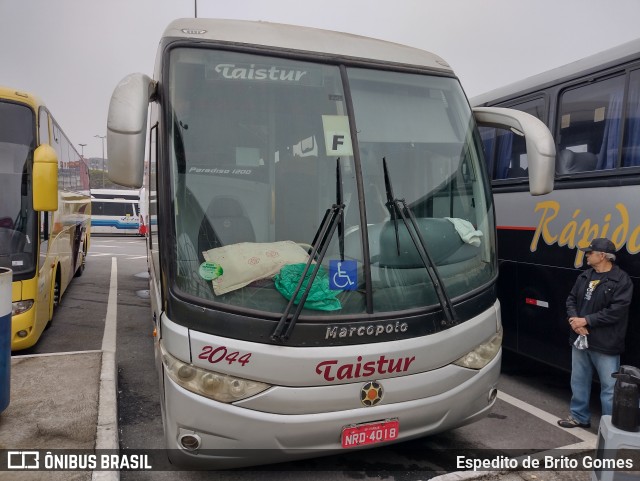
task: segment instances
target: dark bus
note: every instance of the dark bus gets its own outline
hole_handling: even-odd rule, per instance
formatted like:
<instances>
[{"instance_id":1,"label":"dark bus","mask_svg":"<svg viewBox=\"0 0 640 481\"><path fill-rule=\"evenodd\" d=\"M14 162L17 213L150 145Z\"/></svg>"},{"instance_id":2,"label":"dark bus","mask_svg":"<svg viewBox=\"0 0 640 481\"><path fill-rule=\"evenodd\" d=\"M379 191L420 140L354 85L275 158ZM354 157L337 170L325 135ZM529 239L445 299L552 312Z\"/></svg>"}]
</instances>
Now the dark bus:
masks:
<instances>
[{"instance_id":1,"label":"dark bus","mask_svg":"<svg viewBox=\"0 0 640 481\"><path fill-rule=\"evenodd\" d=\"M504 329L504 347L563 368L569 368L571 360L565 306L566 298L578 274L586 265L583 252L577 249L597 237L609 237L617 247L617 264L631 275L635 288L623 364L640 365L640 323L636 322L640 316L640 227L640 212L637 208L640 179L640 39L470 99L473 106L508 107L530 113L543 121L554 135L556 150L555 188L552 193L534 198L529 195L527 173L529 167L523 139L506 129L480 128L494 194L498 235L499 276L498 293L502 308Z\"/></svg>"}]
</instances>

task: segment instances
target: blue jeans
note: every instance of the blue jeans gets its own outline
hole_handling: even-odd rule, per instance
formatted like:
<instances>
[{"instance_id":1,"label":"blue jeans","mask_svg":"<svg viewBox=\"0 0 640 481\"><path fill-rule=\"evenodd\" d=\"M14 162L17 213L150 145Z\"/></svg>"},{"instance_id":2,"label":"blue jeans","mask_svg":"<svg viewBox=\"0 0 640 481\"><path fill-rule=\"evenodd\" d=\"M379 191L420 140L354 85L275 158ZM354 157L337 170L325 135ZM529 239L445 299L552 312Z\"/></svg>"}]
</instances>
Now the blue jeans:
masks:
<instances>
[{"instance_id":1,"label":"blue jeans","mask_svg":"<svg viewBox=\"0 0 640 481\"><path fill-rule=\"evenodd\" d=\"M594 367L598 375L601 386L600 397L603 415L612 415L613 396L615 381L611 374L618 371L620 366L620 356L603 354L589 349L579 350L572 346L572 363L571 382L572 396L570 404L570 412L572 417L582 424L590 423L590 414L589 405Z\"/></svg>"}]
</instances>

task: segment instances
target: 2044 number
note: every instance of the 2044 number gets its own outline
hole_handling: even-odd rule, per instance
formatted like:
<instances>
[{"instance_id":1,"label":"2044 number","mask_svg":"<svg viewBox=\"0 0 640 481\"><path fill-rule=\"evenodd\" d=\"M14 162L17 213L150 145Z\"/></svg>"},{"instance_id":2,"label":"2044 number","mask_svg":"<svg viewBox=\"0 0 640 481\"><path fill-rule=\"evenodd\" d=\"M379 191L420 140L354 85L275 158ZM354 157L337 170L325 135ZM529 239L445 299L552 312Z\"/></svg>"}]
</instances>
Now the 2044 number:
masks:
<instances>
[{"instance_id":1,"label":"2044 number","mask_svg":"<svg viewBox=\"0 0 640 481\"><path fill-rule=\"evenodd\" d=\"M238 351L229 352L225 346L220 346L215 348L212 346L207 345L202 347L202 351L198 357L199 359L206 360L210 363L214 364L225 361L231 365L235 362L237 362L243 366L250 362L251 353L241 353Z\"/></svg>"}]
</instances>

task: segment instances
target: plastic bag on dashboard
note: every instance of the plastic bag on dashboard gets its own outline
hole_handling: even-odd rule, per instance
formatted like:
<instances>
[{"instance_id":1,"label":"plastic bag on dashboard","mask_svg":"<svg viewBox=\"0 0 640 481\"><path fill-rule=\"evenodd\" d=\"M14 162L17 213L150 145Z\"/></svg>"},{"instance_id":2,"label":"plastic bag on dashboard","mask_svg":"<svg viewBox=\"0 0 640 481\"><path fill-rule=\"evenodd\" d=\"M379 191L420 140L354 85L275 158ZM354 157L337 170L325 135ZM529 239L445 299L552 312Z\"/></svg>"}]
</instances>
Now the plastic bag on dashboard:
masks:
<instances>
[{"instance_id":1,"label":"plastic bag on dashboard","mask_svg":"<svg viewBox=\"0 0 640 481\"><path fill-rule=\"evenodd\" d=\"M330 289L328 274L322 265L320 267L312 285L304 305L305 308L326 311L338 310L342 308L340 302L336 297L336 293ZM296 288L306 264L302 263L297 263L283 266L279 273L275 277L275 287L286 299L290 300ZM298 304L308 283L308 281L315 266L311 265L306 275L302 286L295 299L294 303Z\"/></svg>"}]
</instances>

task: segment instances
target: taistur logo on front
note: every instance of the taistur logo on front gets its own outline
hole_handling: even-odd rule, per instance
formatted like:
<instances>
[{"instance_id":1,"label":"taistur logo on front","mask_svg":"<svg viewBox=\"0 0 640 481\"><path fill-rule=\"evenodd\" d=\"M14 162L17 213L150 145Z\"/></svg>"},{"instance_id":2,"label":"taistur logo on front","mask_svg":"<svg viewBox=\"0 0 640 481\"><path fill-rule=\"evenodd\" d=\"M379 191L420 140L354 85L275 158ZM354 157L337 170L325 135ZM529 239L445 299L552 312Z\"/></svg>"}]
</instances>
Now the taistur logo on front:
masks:
<instances>
[{"instance_id":1,"label":"taistur logo on front","mask_svg":"<svg viewBox=\"0 0 640 481\"><path fill-rule=\"evenodd\" d=\"M214 69L216 73L220 74L223 78L231 80L233 79L248 80L261 80L285 82L300 82L303 77L309 73L305 70L288 69L275 66L271 66L262 68L258 68L253 64L245 66L238 66L235 64L217 64Z\"/></svg>"},{"instance_id":2,"label":"taistur logo on front","mask_svg":"<svg viewBox=\"0 0 640 481\"><path fill-rule=\"evenodd\" d=\"M363 362L363 356L358 356L355 362L342 362L335 359L322 361L316 365L315 372L327 381L346 380L364 378L389 374L400 374L408 371L410 366L415 360L415 356L407 357L392 357L388 358L384 355L380 355L377 359Z\"/></svg>"}]
</instances>

